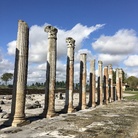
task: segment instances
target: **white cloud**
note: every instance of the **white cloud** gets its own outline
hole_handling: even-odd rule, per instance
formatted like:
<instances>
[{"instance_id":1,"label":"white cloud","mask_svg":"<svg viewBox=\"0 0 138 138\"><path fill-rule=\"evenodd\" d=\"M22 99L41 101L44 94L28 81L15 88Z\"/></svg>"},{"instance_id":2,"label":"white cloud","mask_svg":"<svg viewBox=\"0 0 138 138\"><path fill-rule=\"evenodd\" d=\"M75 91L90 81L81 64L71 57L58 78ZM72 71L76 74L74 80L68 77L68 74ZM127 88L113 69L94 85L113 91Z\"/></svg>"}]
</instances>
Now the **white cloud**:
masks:
<instances>
[{"instance_id":1,"label":"white cloud","mask_svg":"<svg viewBox=\"0 0 138 138\"><path fill-rule=\"evenodd\" d=\"M80 61L80 54L84 53L88 54L85 56L87 57L87 61L91 61L90 60L95 58L95 56L93 56L90 50L86 49L81 49L76 52L75 53L75 61L78 62Z\"/></svg>"},{"instance_id":2,"label":"white cloud","mask_svg":"<svg viewBox=\"0 0 138 138\"><path fill-rule=\"evenodd\" d=\"M118 55L102 54L99 54L98 56L98 60L101 60L103 62L104 66L106 66L110 64L114 65L115 66L119 66L121 61L125 59L126 56Z\"/></svg>"},{"instance_id":3,"label":"white cloud","mask_svg":"<svg viewBox=\"0 0 138 138\"><path fill-rule=\"evenodd\" d=\"M15 55L16 44L16 40L14 40L12 41L7 44L8 48L7 48L9 56L10 55Z\"/></svg>"},{"instance_id":4,"label":"white cloud","mask_svg":"<svg viewBox=\"0 0 138 138\"><path fill-rule=\"evenodd\" d=\"M130 55L124 62L125 65L128 66L132 67L137 66L138 66L138 55Z\"/></svg>"},{"instance_id":5,"label":"white cloud","mask_svg":"<svg viewBox=\"0 0 138 138\"><path fill-rule=\"evenodd\" d=\"M92 42L92 46L94 49L95 50L101 53L114 55L118 54L116 55L124 55L132 53L138 52L137 43L138 45L138 37L136 36L136 32L134 30L122 29L117 32L112 36L107 36L103 35L98 38L93 44Z\"/></svg>"},{"instance_id":6,"label":"white cloud","mask_svg":"<svg viewBox=\"0 0 138 138\"><path fill-rule=\"evenodd\" d=\"M0 74L2 74L8 72L13 73L13 64L9 62L9 61L5 59L1 59L0 64Z\"/></svg>"},{"instance_id":7,"label":"white cloud","mask_svg":"<svg viewBox=\"0 0 138 138\"><path fill-rule=\"evenodd\" d=\"M87 53L87 61L88 61L93 57L90 50L85 49L81 50L80 49L82 45L84 40L89 38L90 34L104 26L104 24L98 24L94 26L90 26L90 27L77 23L72 29L68 30L61 29L57 27L56 28L58 29L57 38L57 68L56 72L57 80L65 80L66 78L66 63L67 49L66 38L68 37L72 37L75 41L75 51L77 51L75 55L75 60L80 60L79 55L82 51L83 52ZM50 25L46 23L42 26L34 25L30 27L29 36L29 60L28 79L28 83L33 82L39 81L40 82L44 82L46 78L46 63L48 42L47 33L45 32L44 31L45 26ZM10 55L15 55L16 41L14 41L16 40L12 41L7 44L8 48L7 48L9 56ZM74 66L75 66L74 71L75 69L74 75L75 81L78 81L79 79L79 67L78 63L75 63ZM64 64L63 62L64 60Z\"/></svg>"},{"instance_id":8,"label":"white cloud","mask_svg":"<svg viewBox=\"0 0 138 138\"><path fill-rule=\"evenodd\" d=\"M78 23L70 30L65 30L57 28L58 29L57 38L57 52L58 58L62 58L66 56L67 50L67 45L65 41L67 37L71 37L76 40L75 46L76 44L75 49L76 51L80 49L81 47L82 42L87 38L88 38L91 33L99 29L105 25L101 24L98 24L94 26L86 27L88 26L83 26L82 24ZM30 27L29 38L30 43L29 54L29 61L32 62L41 63L46 61L47 49L47 34L48 33L44 32L44 27L49 24L45 24L42 26L34 25ZM16 42L17 41L12 41L7 44L8 48L8 54L13 55L15 54Z\"/></svg>"}]
</instances>

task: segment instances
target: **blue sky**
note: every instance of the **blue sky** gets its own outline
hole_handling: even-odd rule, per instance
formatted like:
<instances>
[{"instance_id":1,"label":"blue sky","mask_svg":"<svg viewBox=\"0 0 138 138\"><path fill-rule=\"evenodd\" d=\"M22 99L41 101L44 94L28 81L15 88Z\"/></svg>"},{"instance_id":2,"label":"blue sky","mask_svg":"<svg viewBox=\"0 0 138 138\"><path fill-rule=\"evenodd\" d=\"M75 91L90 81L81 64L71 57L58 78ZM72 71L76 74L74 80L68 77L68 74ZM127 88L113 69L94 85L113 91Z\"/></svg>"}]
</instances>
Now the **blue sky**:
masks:
<instances>
[{"instance_id":1,"label":"blue sky","mask_svg":"<svg viewBox=\"0 0 138 138\"><path fill-rule=\"evenodd\" d=\"M43 30L46 25L50 24L58 29L58 48L57 71L57 80L65 80L66 58L66 47L65 38L69 35L76 40L75 57L75 81L77 82L79 78L79 54L83 52L87 52L88 70L89 74L89 61L95 58L98 64L98 60L102 60L105 66L109 64L113 64L114 69L118 67L123 68L128 75L128 76L133 75L138 77L138 47L138 1L136 0L69 0L71 1L63 0L1 0L0 3L0 70L0 76L5 72L13 72L14 66L14 56L16 43L18 19L24 20L29 25L30 29L29 61L28 78L28 83L30 83L38 81L43 82L45 79L46 57L47 49L46 51L47 43L47 34Z\"/></svg>"}]
</instances>

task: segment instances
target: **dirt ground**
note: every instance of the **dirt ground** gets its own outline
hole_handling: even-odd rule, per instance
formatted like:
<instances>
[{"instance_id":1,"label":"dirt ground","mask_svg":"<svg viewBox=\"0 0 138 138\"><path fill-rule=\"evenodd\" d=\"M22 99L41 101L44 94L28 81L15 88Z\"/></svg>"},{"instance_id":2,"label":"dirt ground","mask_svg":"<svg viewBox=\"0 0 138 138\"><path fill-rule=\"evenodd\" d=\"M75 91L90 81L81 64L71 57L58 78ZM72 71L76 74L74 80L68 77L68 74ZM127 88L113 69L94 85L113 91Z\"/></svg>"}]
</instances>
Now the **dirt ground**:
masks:
<instances>
[{"instance_id":1,"label":"dirt ground","mask_svg":"<svg viewBox=\"0 0 138 138\"><path fill-rule=\"evenodd\" d=\"M132 100L134 101L128 101L124 99L125 100L113 102L107 105L98 106L95 108L90 108L72 113L68 114L59 114L59 115L49 119L47 118L42 118L34 117L41 113L43 109L43 105L41 108L31 109L27 109L26 111L26 115L27 117L31 117L31 123L28 125L20 127L6 127L2 125L5 120L6 122L6 119L0 119L0 138L138 138L138 101ZM34 95L32 96L27 98L27 100L26 104L29 104L35 102L36 100L40 102L42 106L44 102L43 95ZM56 99L56 110L62 109L64 105L64 99ZM0 105L3 110L7 112L10 112L10 99L9 101L5 100L6 105ZM75 97L74 95L74 99L77 103L74 102L74 106L77 105L78 100L76 95ZM87 99L88 101L88 96ZM32 98L33 100L30 99Z\"/></svg>"}]
</instances>

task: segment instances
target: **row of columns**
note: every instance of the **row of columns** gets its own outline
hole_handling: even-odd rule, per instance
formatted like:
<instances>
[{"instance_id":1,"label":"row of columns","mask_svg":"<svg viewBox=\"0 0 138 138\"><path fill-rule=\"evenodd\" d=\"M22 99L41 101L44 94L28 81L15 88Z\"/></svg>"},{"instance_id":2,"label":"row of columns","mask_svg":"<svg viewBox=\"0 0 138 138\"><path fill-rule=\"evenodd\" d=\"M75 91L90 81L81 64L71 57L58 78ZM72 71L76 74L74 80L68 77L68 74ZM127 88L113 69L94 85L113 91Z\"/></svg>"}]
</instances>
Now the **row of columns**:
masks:
<instances>
[{"instance_id":1,"label":"row of columns","mask_svg":"<svg viewBox=\"0 0 138 138\"><path fill-rule=\"evenodd\" d=\"M20 126L29 123L25 118L25 105L26 91L27 79L28 57L28 50L29 32L29 28L27 24L23 21L19 20L18 25L17 43L16 48L15 66L14 73L14 83L13 94L10 119L9 121L12 126ZM57 34L58 30L52 26L47 26L44 31L48 33L48 42L47 63L46 80L45 97L45 101L43 113L41 115L44 117L51 117L55 115L55 95L56 69L57 47ZM104 68L104 80L103 77L103 65L102 61L98 61L98 87L96 91L96 83L95 64L95 60L91 60L90 65L90 80L89 101L88 106L92 107L96 107L96 102L101 106L105 101L106 105L107 103L113 101L113 70L111 66ZM69 36L66 40L67 46L67 56L66 79L66 91L64 111L70 113L74 111L73 102L74 80L74 58L75 40ZM79 99L79 103L78 105L79 109L87 109L86 98L86 83L87 73L86 60L88 54L84 53L80 55L80 80ZM118 100L120 100L122 96L122 92L121 88L122 84L122 80L121 71L117 69L116 88ZM96 101L96 92L98 96ZM104 97L103 92L105 95Z\"/></svg>"}]
</instances>

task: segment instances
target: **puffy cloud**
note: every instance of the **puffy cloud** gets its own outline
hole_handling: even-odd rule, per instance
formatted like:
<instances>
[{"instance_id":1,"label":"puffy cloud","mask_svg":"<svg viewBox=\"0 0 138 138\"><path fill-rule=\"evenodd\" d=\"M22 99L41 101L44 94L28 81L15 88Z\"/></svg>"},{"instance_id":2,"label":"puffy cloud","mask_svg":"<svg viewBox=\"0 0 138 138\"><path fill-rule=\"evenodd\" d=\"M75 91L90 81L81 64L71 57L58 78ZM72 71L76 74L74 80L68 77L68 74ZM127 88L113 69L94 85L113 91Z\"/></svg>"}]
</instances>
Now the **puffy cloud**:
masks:
<instances>
[{"instance_id":1,"label":"puffy cloud","mask_svg":"<svg viewBox=\"0 0 138 138\"><path fill-rule=\"evenodd\" d=\"M98 24L94 26L86 27L88 26L83 26L82 24L78 23L70 30L64 30L57 27L56 28L58 29L57 38L57 54L58 58L65 58L67 52L67 48L66 43L65 41L67 37L72 37L76 41L75 45L76 44L75 50L79 50L83 41L87 38L88 38L91 33L99 29L105 25L101 24ZM41 63L46 61L47 49L47 34L48 33L44 32L44 27L48 25L47 23L42 26L34 25L30 27L29 38L30 43L29 52L29 61L34 63ZM12 41L7 44L8 48L8 54L13 55L15 54L16 42L17 41Z\"/></svg>"},{"instance_id":2,"label":"puffy cloud","mask_svg":"<svg viewBox=\"0 0 138 138\"><path fill-rule=\"evenodd\" d=\"M14 73L13 72L13 64L7 60L5 59L1 59L0 64L0 74L2 74L6 72Z\"/></svg>"},{"instance_id":3,"label":"puffy cloud","mask_svg":"<svg viewBox=\"0 0 138 138\"><path fill-rule=\"evenodd\" d=\"M67 49L66 38L68 37L72 37L75 41L75 51L77 51L75 54L75 62L78 61L76 62L80 61L79 55L81 54L79 53L87 53L87 61L88 61L93 57L90 50L85 49L81 50L78 50L81 48L82 44L85 39L89 38L90 34L95 31L103 27L105 25L103 24L98 24L94 26L90 26L90 27L77 23L72 29L68 30L61 29L57 27L56 28L58 29L57 38L57 62L56 79L59 81L65 80L66 78L66 63ZM47 33L45 32L44 31L45 26L50 25L46 23L42 26L34 25L30 27L29 36L29 61L28 78L28 82L29 84L33 82L44 82L46 78L46 64L48 41L47 37ZM7 44L8 48L7 48L9 56L10 55L15 55L16 41L14 41L16 40L12 41ZM74 76L75 82L78 82L79 78L79 72L80 68L79 63L75 63L74 66Z\"/></svg>"},{"instance_id":4,"label":"puffy cloud","mask_svg":"<svg viewBox=\"0 0 138 138\"><path fill-rule=\"evenodd\" d=\"M90 60L95 58L95 56L93 56L90 50L86 49L79 49L81 50L77 50L79 51L75 53L75 61L78 62L80 61L80 54L85 53L87 54L87 61L91 61Z\"/></svg>"},{"instance_id":5,"label":"puffy cloud","mask_svg":"<svg viewBox=\"0 0 138 138\"><path fill-rule=\"evenodd\" d=\"M92 42L92 46L94 49L95 50L101 53L114 55L118 54L116 55L124 55L132 53L138 52L137 43L138 45L138 37L136 36L136 32L134 30L122 29L117 32L112 36L107 36L103 35L98 38L93 44Z\"/></svg>"},{"instance_id":6,"label":"puffy cloud","mask_svg":"<svg viewBox=\"0 0 138 138\"><path fill-rule=\"evenodd\" d=\"M14 40L12 41L7 44L8 48L7 48L9 56L10 55L15 55L16 44L16 40Z\"/></svg>"},{"instance_id":7,"label":"puffy cloud","mask_svg":"<svg viewBox=\"0 0 138 138\"><path fill-rule=\"evenodd\" d=\"M103 54L99 54L98 56L98 60L100 60L104 62L102 63L106 66L110 64L117 66L119 66L120 62L124 59L125 59L126 56L117 55Z\"/></svg>"},{"instance_id":8,"label":"puffy cloud","mask_svg":"<svg viewBox=\"0 0 138 138\"><path fill-rule=\"evenodd\" d=\"M128 57L124 62L125 65L128 66L132 67L137 66L138 66L138 55L132 55L128 56Z\"/></svg>"}]
</instances>

